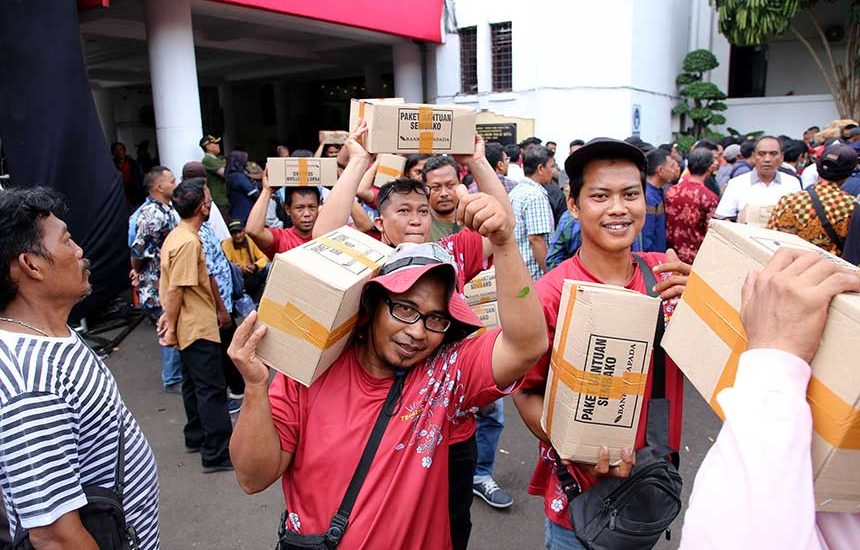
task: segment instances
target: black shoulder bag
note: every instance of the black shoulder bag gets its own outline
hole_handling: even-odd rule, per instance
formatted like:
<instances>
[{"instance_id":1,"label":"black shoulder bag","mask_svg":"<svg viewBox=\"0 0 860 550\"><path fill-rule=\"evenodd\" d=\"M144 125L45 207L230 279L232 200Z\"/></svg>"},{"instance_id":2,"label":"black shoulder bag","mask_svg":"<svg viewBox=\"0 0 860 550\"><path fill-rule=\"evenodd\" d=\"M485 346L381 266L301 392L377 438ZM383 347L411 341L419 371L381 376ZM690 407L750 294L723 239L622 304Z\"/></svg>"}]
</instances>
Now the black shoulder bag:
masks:
<instances>
[{"instance_id":1,"label":"black shoulder bag","mask_svg":"<svg viewBox=\"0 0 860 550\"><path fill-rule=\"evenodd\" d=\"M283 512L278 533L279 540L276 550L332 550L338 546L348 525L351 512L361 488L364 482L390 419L397 412L406 374L406 370L396 370L395 380L378 415L361 457L337 512L331 520L328 530L324 534L304 535L287 530L288 511Z\"/></svg>"},{"instance_id":2,"label":"black shoulder bag","mask_svg":"<svg viewBox=\"0 0 860 550\"><path fill-rule=\"evenodd\" d=\"M827 216L820 199L814 189L814 186L810 186L806 191L810 195L815 211L821 222L823 229L831 240L837 247L840 252L844 250L845 243L845 239L838 235Z\"/></svg>"},{"instance_id":3,"label":"black shoulder bag","mask_svg":"<svg viewBox=\"0 0 860 550\"><path fill-rule=\"evenodd\" d=\"M682 481L677 469L678 455L668 444L669 416L669 402L666 397L665 352L659 345L664 331L664 316L661 304L653 351L653 369L651 398L648 405L646 428L646 446L636 452L636 462L628 479L605 478L587 491L583 491L556 454L558 478L569 502L570 520L581 543L589 550L644 550L653 548L665 531L668 540L670 525L680 512ZM656 296L652 289L657 283L652 270L642 258L633 254L643 274L650 296Z\"/></svg>"},{"instance_id":4,"label":"black shoulder bag","mask_svg":"<svg viewBox=\"0 0 860 550\"><path fill-rule=\"evenodd\" d=\"M98 486L83 486L83 491L88 503L78 510L81 523L97 544L100 550L139 550L139 539L133 527L126 524L123 506L124 478L124 458L125 446L124 427L120 409L118 424L117 449L118 455L114 478L114 487L110 489ZM29 532L21 527L20 518L17 518L17 526L11 550L35 550L29 539Z\"/></svg>"}]
</instances>

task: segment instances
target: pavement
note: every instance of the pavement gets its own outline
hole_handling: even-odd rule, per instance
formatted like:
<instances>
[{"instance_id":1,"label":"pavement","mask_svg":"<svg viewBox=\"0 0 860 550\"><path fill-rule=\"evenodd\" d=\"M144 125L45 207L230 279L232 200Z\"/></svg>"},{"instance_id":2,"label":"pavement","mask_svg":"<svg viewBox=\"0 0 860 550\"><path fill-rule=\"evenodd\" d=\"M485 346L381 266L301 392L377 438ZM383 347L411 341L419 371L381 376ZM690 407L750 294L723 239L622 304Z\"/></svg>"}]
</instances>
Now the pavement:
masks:
<instances>
[{"instance_id":1,"label":"pavement","mask_svg":"<svg viewBox=\"0 0 860 550\"><path fill-rule=\"evenodd\" d=\"M284 505L280 484L276 484L260 494L250 496L241 491L232 472L202 474L199 454L185 454L182 435L185 418L180 395L163 393L160 381L160 357L153 326L142 322L108 358L107 363L118 382L124 399L148 438L156 457L160 479L160 519L162 548L166 550L204 548L208 550L274 549L278 522ZM505 511L493 510L477 497L472 506L473 527L469 550L515 550L543 548L544 513L542 499L526 493L537 455L537 443L520 419L514 405L508 399L505 405L506 427L502 435L496 461L494 476L499 485L511 492L515 503ZM684 480L683 501L686 507L695 473L719 431L720 422L697 392L688 383L685 393L684 425L681 454L681 473ZM683 513L674 524L670 541L663 540L656 548L663 550L678 548Z\"/></svg>"}]
</instances>

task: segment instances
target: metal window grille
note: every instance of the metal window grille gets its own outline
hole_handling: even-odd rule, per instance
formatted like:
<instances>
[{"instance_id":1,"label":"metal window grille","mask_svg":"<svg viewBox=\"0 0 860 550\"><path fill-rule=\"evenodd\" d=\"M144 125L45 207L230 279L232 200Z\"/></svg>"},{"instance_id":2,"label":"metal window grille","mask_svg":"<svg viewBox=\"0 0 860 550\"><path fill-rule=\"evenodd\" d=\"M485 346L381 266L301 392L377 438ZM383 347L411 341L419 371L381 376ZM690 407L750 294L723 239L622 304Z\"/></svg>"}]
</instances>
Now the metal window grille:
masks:
<instances>
[{"instance_id":1,"label":"metal window grille","mask_svg":"<svg viewBox=\"0 0 860 550\"><path fill-rule=\"evenodd\" d=\"M490 25L491 33L492 59L492 89L497 92L502 91L508 91L512 90L512 26L511 22L505 22Z\"/></svg>"},{"instance_id":2,"label":"metal window grille","mask_svg":"<svg viewBox=\"0 0 860 550\"><path fill-rule=\"evenodd\" d=\"M477 27L473 27L460 28L459 32L460 40L460 62L461 92L467 94L472 94L477 93L478 89L477 72Z\"/></svg>"}]
</instances>

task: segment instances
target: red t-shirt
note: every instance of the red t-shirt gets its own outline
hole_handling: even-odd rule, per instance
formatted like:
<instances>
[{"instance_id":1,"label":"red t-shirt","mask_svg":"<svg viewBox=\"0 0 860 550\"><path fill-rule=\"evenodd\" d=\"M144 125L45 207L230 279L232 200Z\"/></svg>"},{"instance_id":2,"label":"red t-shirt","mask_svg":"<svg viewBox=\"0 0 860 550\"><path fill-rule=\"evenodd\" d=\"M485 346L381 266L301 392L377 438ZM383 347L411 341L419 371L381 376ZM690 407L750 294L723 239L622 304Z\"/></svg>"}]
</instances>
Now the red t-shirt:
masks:
<instances>
[{"instance_id":1,"label":"red t-shirt","mask_svg":"<svg viewBox=\"0 0 860 550\"><path fill-rule=\"evenodd\" d=\"M304 237L300 236L295 230L295 228L281 229L283 228L266 228L274 238L271 246L261 251L271 260L275 254L284 252L308 242L312 240L312 236Z\"/></svg>"},{"instance_id":2,"label":"red t-shirt","mask_svg":"<svg viewBox=\"0 0 860 550\"><path fill-rule=\"evenodd\" d=\"M452 428L465 417L472 417L477 409L507 394L497 388L492 373L492 352L499 329L477 337L463 340L441 348L423 364L412 368L406 376L399 410L389 423L355 504L340 548L451 549L448 505L448 448ZM360 365L356 346L349 346L328 370L308 388L278 373L269 391L272 413L282 449L294 455L282 479L290 530L306 534L316 534L325 532L344 495L393 380L374 378Z\"/></svg>"},{"instance_id":3,"label":"red t-shirt","mask_svg":"<svg viewBox=\"0 0 860 550\"><path fill-rule=\"evenodd\" d=\"M458 292L462 293L465 284L482 271L489 268L492 260L485 262L483 256L483 237L474 230L465 229L440 240L438 244L444 247L454 258L458 268ZM473 415L469 415L465 420L455 427L451 436L451 444L461 443L472 437L476 429L476 423Z\"/></svg>"},{"instance_id":4,"label":"red t-shirt","mask_svg":"<svg viewBox=\"0 0 860 550\"><path fill-rule=\"evenodd\" d=\"M568 503L556 475L555 453L552 448L539 441L539 457L528 490L530 494L543 496L546 516L556 523L571 529L567 507ZM535 285L541 300L548 328L549 341L553 343L564 279L596 283L604 283L583 266L578 253L543 276ZM683 376L675 364L667 356L666 367L667 397L670 401L670 418L669 441L671 447L677 450L680 445L682 422ZM521 391L544 394L546 386L551 349L527 374L520 386ZM634 263L634 275L624 287L647 295L646 285L638 265ZM596 481L579 468L569 467L570 472L585 491ZM635 445L636 450L645 446L645 431L647 415L641 414ZM653 267L663 262L665 255L661 253L637 253L645 259L648 265ZM646 412L651 393L650 370L642 410ZM663 302L664 314L667 322L674 308L669 302ZM664 273L663 278L670 276Z\"/></svg>"}]
</instances>

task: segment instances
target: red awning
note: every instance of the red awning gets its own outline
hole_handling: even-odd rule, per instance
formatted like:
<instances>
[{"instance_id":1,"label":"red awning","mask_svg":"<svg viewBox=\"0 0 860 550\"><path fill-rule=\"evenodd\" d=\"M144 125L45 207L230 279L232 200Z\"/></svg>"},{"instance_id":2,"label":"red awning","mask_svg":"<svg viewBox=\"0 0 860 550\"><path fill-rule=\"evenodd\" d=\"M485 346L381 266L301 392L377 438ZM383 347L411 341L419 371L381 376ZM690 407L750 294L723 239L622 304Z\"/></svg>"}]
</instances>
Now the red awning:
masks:
<instances>
[{"instance_id":1,"label":"red awning","mask_svg":"<svg viewBox=\"0 0 860 550\"><path fill-rule=\"evenodd\" d=\"M441 21L443 0L239 0L212 0L219 2L303 17L381 32L424 41L441 43Z\"/></svg>"},{"instance_id":2,"label":"red awning","mask_svg":"<svg viewBox=\"0 0 860 550\"><path fill-rule=\"evenodd\" d=\"M77 0L77 7L79 11L82 11L95 8L104 8L109 7L109 0Z\"/></svg>"}]
</instances>

